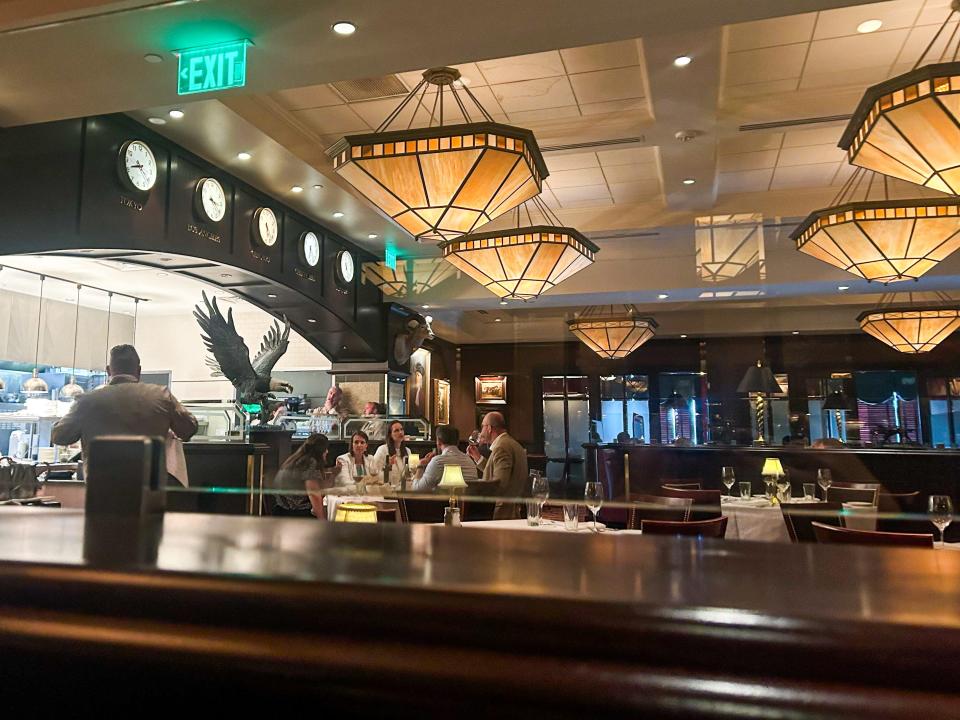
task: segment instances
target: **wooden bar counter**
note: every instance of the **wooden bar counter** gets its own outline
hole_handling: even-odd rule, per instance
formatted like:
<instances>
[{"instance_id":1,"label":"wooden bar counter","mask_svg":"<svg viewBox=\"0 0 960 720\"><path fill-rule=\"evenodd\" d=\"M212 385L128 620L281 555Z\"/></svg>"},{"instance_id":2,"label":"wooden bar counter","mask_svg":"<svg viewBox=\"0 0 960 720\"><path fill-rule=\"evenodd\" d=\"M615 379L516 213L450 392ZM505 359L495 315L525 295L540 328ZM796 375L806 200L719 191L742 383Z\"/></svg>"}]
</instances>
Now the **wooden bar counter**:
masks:
<instances>
[{"instance_id":1,"label":"wooden bar counter","mask_svg":"<svg viewBox=\"0 0 960 720\"><path fill-rule=\"evenodd\" d=\"M362 525L218 515L170 514L142 524L88 522L82 512L17 509L0 513L0 652L10 659L4 672L10 687L27 687L42 674L45 695L76 700L107 695L111 701L175 700L198 696L283 703L311 699L326 711L365 716L440 714L557 717L610 716L705 717L957 717L960 682L960 551L750 543L629 536L612 532L595 535L389 524Z\"/></svg>"}]
</instances>

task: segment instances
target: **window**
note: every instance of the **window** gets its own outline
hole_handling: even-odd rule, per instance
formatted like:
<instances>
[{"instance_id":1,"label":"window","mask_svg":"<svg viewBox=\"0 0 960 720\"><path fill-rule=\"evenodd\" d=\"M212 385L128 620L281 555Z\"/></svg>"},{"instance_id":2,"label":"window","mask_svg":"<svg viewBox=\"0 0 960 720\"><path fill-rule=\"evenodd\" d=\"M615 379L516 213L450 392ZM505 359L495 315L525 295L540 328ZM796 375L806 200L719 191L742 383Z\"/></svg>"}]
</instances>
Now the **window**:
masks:
<instances>
[{"instance_id":1,"label":"window","mask_svg":"<svg viewBox=\"0 0 960 720\"><path fill-rule=\"evenodd\" d=\"M590 417L589 412L589 380L587 376L543 376L542 383L544 436L544 451L547 458L547 476L551 484L561 484L565 489L570 485L581 485L583 481L583 444L589 442Z\"/></svg>"},{"instance_id":2,"label":"window","mask_svg":"<svg viewBox=\"0 0 960 720\"><path fill-rule=\"evenodd\" d=\"M644 375L633 375L621 376L600 376L600 406L601 418L598 433L602 442L607 443L616 442L621 432L634 441L649 442L649 397L648 378Z\"/></svg>"}]
</instances>

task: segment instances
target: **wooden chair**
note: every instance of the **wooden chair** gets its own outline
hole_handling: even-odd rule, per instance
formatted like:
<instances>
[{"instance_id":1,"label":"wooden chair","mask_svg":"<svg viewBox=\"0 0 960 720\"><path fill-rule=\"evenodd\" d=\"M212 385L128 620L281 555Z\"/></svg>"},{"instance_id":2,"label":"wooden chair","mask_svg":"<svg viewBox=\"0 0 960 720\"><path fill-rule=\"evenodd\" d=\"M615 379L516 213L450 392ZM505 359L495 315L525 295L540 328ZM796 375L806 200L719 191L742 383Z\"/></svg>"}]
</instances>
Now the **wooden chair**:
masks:
<instances>
[{"instance_id":1,"label":"wooden chair","mask_svg":"<svg viewBox=\"0 0 960 720\"><path fill-rule=\"evenodd\" d=\"M876 489L882 492L884 487L879 483L865 482L861 483L859 482L833 482L832 487L859 489Z\"/></svg>"},{"instance_id":2,"label":"wooden chair","mask_svg":"<svg viewBox=\"0 0 960 720\"><path fill-rule=\"evenodd\" d=\"M448 497L434 499L424 498L408 498L400 497L398 500L401 523L444 523L444 509L449 503Z\"/></svg>"},{"instance_id":3,"label":"wooden chair","mask_svg":"<svg viewBox=\"0 0 960 720\"><path fill-rule=\"evenodd\" d=\"M820 503L781 503L780 507L787 530L792 542L817 542L811 523L816 521L833 526L839 527L841 523L840 514L842 510L842 504L838 502L822 502Z\"/></svg>"},{"instance_id":4,"label":"wooden chair","mask_svg":"<svg viewBox=\"0 0 960 720\"><path fill-rule=\"evenodd\" d=\"M641 521L641 530L643 534L660 535L675 535L720 538L724 538L728 519L722 516L711 520L680 522L648 520Z\"/></svg>"},{"instance_id":5,"label":"wooden chair","mask_svg":"<svg viewBox=\"0 0 960 720\"><path fill-rule=\"evenodd\" d=\"M874 545L934 548L934 534L897 533L857 530L832 526L817 522L811 522L818 543Z\"/></svg>"},{"instance_id":6,"label":"wooden chair","mask_svg":"<svg viewBox=\"0 0 960 720\"><path fill-rule=\"evenodd\" d=\"M701 482L688 482L681 479L677 480L661 479L661 486L667 488L685 490L701 490Z\"/></svg>"},{"instance_id":7,"label":"wooden chair","mask_svg":"<svg viewBox=\"0 0 960 720\"><path fill-rule=\"evenodd\" d=\"M918 513L923 511L919 506L920 500L920 491L915 491L908 493L892 493L880 492L878 498L878 510L881 514ZM888 532L911 533L919 533L923 534L930 528L929 521L924 517L923 519L902 517L879 517L877 523L878 530Z\"/></svg>"},{"instance_id":8,"label":"wooden chair","mask_svg":"<svg viewBox=\"0 0 960 720\"><path fill-rule=\"evenodd\" d=\"M690 521L705 520L721 517L721 490L706 490L678 489L662 486L660 495L667 497L690 499L693 503L689 517Z\"/></svg>"},{"instance_id":9,"label":"wooden chair","mask_svg":"<svg viewBox=\"0 0 960 720\"><path fill-rule=\"evenodd\" d=\"M373 503L376 508L378 523L395 523L399 521L399 504L395 501L377 501Z\"/></svg>"},{"instance_id":10,"label":"wooden chair","mask_svg":"<svg viewBox=\"0 0 960 720\"><path fill-rule=\"evenodd\" d=\"M460 503L461 511L461 522L486 521L492 520L496 508L496 504L492 499L488 501L472 500L468 502L464 501Z\"/></svg>"},{"instance_id":11,"label":"wooden chair","mask_svg":"<svg viewBox=\"0 0 960 720\"><path fill-rule=\"evenodd\" d=\"M639 529L642 521L660 521L685 522L689 520L690 510L693 500L686 498L678 498L647 495L630 494L630 503L640 503L630 509L627 527L631 529Z\"/></svg>"},{"instance_id":12,"label":"wooden chair","mask_svg":"<svg viewBox=\"0 0 960 720\"><path fill-rule=\"evenodd\" d=\"M879 492L878 488L861 488L839 487L831 485L827 490L827 502L868 502L876 506L878 502L878 498Z\"/></svg>"}]
</instances>

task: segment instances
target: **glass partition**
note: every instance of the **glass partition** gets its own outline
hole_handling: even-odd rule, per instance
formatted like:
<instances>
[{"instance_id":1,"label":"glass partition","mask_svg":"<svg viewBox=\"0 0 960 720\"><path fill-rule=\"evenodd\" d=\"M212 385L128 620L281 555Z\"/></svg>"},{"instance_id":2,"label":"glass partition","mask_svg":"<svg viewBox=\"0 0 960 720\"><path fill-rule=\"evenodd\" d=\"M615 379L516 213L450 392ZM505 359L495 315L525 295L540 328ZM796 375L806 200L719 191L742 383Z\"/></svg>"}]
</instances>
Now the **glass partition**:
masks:
<instances>
[{"instance_id":1,"label":"glass partition","mask_svg":"<svg viewBox=\"0 0 960 720\"><path fill-rule=\"evenodd\" d=\"M626 440L637 442L647 442L649 438L649 392L648 377L644 375L600 376L600 421L598 431L601 442L608 443Z\"/></svg>"}]
</instances>

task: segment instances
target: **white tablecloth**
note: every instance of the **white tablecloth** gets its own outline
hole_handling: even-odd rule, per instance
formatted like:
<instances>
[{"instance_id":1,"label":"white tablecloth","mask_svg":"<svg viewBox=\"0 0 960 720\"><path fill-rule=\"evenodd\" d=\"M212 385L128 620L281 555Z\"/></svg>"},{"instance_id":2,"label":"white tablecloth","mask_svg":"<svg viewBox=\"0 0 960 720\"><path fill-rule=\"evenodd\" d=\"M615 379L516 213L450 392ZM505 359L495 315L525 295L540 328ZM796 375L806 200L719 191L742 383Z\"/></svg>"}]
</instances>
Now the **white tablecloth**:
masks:
<instances>
[{"instance_id":1,"label":"white tablecloth","mask_svg":"<svg viewBox=\"0 0 960 720\"><path fill-rule=\"evenodd\" d=\"M578 531L566 531L563 521L551 520L541 520L540 527L528 525L526 519L512 519L510 520L500 520L465 522L461 524L465 528L500 529L525 530L539 532L567 532L571 534L593 534L592 530L593 524L592 520L578 523ZM640 530L623 530L605 529L601 531L618 534L640 535ZM599 522L599 527L603 528L603 524Z\"/></svg>"},{"instance_id":2,"label":"white tablecloth","mask_svg":"<svg viewBox=\"0 0 960 720\"><path fill-rule=\"evenodd\" d=\"M790 538L779 505L771 505L767 502L762 505L751 500L746 501L732 500L723 503L721 509L724 516L728 517L728 521L725 538L729 540L741 540L790 543Z\"/></svg>"}]
</instances>

